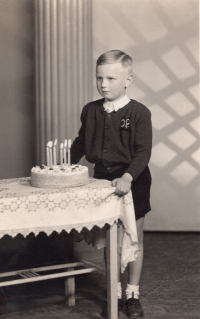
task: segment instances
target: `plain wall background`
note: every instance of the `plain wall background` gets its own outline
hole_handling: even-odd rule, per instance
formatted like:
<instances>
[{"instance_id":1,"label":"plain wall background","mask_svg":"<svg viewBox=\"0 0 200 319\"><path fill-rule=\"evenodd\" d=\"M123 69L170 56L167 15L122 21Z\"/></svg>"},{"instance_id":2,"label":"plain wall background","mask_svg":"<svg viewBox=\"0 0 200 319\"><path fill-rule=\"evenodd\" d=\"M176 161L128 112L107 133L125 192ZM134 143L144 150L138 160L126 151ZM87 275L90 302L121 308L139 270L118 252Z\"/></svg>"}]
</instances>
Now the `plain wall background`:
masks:
<instances>
[{"instance_id":1,"label":"plain wall background","mask_svg":"<svg viewBox=\"0 0 200 319\"><path fill-rule=\"evenodd\" d=\"M126 0L94 0L93 5L93 66L95 76L95 62L99 55L110 49L121 49L132 56L134 63L133 73L134 77L133 83L128 92L130 97L143 103L151 110L153 127L153 150L150 164L153 180L151 202L153 211L146 216L145 225L145 230L200 230L200 170L200 122L199 99L199 0L144 0L140 1ZM94 75L94 99L99 98L96 88Z\"/></svg>"},{"instance_id":2,"label":"plain wall background","mask_svg":"<svg viewBox=\"0 0 200 319\"><path fill-rule=\"evenodd\" d=\"M35 73L34 56L34 0L11 0L7 1L0 1L0 93L0 178L8 178L30 176L30 170L33 165L34 159L34 91L34 71Z\"/></svg>"}]
</instances>

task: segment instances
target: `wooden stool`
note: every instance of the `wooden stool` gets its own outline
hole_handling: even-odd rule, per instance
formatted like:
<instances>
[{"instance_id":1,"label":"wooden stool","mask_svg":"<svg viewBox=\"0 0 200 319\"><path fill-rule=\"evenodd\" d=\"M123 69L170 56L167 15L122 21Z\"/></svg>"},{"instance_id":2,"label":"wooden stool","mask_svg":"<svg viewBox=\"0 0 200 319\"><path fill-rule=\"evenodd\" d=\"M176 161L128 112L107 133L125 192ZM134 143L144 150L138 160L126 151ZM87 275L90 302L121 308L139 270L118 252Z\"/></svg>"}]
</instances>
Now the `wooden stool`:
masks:
<instances>
[{"instance_id":1,"label":"wooden stool","mask_svg":"<svg viewBox=\"0 0 200 319\"><path fill-rule=\"evenodd\" d=\"M0 278L17 276L20 278L0 282L0 287L29 283L39 281L47 280L57 278L66 277L65 284L65 294L67 298L67 303L70 307L75 305L75 280L74 276L78 275L92 272L97 271L97 267L78 269L79 270L74 270L75 267L83 267L85 262L75 262L73 263L63 264L43 267L39 267L30 269L19 270L0 274ZM54 273L53 270L64 269L64 271ZM39 274L46 271L53 271L49 274Z\"/></svg>"}]
</instances>

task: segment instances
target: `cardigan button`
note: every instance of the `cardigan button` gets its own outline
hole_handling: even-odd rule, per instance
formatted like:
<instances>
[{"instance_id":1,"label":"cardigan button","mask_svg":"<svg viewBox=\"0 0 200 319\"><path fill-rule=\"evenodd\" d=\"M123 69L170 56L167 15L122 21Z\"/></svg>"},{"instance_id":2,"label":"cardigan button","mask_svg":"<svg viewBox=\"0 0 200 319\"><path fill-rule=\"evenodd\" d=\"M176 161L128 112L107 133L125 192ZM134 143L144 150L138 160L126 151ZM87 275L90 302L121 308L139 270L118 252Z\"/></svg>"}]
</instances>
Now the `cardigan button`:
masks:
<instances>
[{"instance_id":1,"label":"cardigan button","mask_svg":"<svg viewBox=\"0 0 200 319\"><path fill-rule=\"evenodd\" d=\"M102 151L105 153L109 152L108 151L108 149L106 148Z\"/></svg>"},{"instance_id":2,"label":"cardigan button","mask_svg":"<svg viewBox=\"0 0 200 319\"><path fill-rule=\"evenodd\" d=\"M111 116L112 115L108 114L108 118L111 118Z\"/></svg>"}]
</instances>

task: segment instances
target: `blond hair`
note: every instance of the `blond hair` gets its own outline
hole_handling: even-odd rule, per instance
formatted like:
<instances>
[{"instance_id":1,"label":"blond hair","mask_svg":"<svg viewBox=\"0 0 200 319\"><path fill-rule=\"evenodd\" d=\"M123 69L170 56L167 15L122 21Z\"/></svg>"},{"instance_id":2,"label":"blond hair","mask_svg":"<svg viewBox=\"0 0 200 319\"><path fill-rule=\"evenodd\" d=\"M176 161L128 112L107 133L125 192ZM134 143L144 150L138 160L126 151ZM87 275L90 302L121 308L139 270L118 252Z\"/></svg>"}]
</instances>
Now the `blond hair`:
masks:
<instances>
[{"instance_id":1,"label":"blond hair","mask_svg":"<svg viewBox=\"0 0 200 319\"><path fill-rule=\"evenodd\" d=\"M128 68L129 73L131 74L132 72L132 67L133 61L131 57L125 53L119 50L111 50L109 51L108 51L99 56L99 57L96 64L99 65L110 64L117 63L121 63L124 68Z\"/></svg>"}]
</instances>

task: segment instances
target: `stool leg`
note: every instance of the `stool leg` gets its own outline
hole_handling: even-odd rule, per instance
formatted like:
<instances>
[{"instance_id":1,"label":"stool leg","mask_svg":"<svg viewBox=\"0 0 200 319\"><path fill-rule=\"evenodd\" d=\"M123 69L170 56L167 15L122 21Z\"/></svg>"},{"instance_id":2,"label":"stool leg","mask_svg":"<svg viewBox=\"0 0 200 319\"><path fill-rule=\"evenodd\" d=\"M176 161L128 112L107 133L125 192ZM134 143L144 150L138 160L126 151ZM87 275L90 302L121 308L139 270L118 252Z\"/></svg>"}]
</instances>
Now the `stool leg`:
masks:
<instances>
[{"instance_id":1,"label":"stool leg","mask_svg":"<svg viewBox=\"0 0 200 319\"><path fill-rule=\"evenodd\" d=\"M66 304L69 306L74 306L75 304L75 276L70 276L65 279L65 288ZM68 268L68 270L74 270L74 268Z\"/></svg>"}]
</instances>

